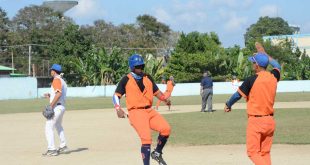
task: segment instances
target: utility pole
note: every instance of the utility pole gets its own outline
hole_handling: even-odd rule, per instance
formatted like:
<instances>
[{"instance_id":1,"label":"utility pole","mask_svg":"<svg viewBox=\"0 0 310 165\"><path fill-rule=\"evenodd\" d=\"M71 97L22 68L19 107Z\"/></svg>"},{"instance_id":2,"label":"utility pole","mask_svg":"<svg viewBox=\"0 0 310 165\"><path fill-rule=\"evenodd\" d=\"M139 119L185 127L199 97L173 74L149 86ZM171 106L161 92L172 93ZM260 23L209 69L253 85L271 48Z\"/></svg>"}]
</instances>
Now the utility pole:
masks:
<instances>
[{"instance_id":1,"label":"utility pole","mask_svg":"<svg viewBox=\"0 0 310 165\"><path fill-rule=\"evenodd\" d=\"M14 60L13 55L13 51L12 49L11 56L12 60L11 67L13 68L12 72L14 73Z\"/></svg>"},{"instance_id":2,"label":"utility pole","mask_svg":"<svg viewBox=\"0 0 310 165\"><path fill-rule=\"evenodd\" d=\"M29 54L28 65L28 76L32 75L31 74L31 46L29 43L29 49L28 56Z\"/></svg>"}]
</instances>

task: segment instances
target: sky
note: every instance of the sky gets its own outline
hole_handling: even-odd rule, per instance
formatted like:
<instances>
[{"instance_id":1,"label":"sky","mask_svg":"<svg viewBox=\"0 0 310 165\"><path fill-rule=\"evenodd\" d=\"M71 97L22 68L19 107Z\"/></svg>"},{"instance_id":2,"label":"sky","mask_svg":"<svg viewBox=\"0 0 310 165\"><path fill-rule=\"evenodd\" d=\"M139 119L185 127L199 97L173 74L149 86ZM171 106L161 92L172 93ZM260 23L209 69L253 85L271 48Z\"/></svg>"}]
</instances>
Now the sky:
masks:
<instances>
[{"instance_id":1,"label":"sky","mask_svg":"<svg viewBox=\"0 0 310 165\"><path fill-rule=\"evenodd\" d=\"M205 33L213 31L217 33L224 47L229 47L236 44L244 48L244 41L243 36L249 26L257 22L258 18L262 16L276 17L277 16L281 17L290 24L300 26L302 34L310 34L310 14L307 14L310 4L310 0L77 0L79 4L65 13L65 15L72 18L78 25L92 25L95 20L102 19L115 25L133 23L135 23L137 16L147 14L154 16L157 20L166 24L173 30L188 33L194 31ZM13 18L18 11L26 6L32 5L40 5L45 1L41 0L0 0L0 7L7 12L9 18Z\"/></svg>"}]
</instances>

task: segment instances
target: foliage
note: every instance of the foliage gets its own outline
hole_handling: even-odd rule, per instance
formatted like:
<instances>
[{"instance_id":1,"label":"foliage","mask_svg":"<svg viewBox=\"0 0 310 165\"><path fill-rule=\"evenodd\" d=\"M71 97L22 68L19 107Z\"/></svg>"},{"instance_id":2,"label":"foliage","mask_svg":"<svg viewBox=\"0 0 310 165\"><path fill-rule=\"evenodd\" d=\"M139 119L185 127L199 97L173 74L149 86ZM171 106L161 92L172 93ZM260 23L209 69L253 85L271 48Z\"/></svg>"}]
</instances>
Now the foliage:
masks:
<instances>
[{"instance_id":1,"label":"foliage","mask_svg":"<svg viewBox=\"0 0 310 165\"><path fill-rule=\"evenodd\" d=\"M33 5L22 8L10 21L5 11L0 8L0 42L1 46L13 45L38 44L32 46L32 59L31 63L37 66L38 74L46 72L52 63L58 63L62 65L69 85L76 86L116 84L128 71L127 58L134 53L142 54L146 61L145 71L153 77L156 82L160 81L162 75L173 75L177 82L199 82L203 72L207 70L211 73L214 81L229 81L234 74L241 80L251 75L251 65L246 58L256 52L255 47L256 40L263 43L267 53L279 61L282 67L282 79L287 80L300 79L310 79L309 67L310 61L304 50L295 47L288 38L276 45L268 41L263 41L262 37L268 35L292 34L293 30L289 27L287 22L281 18L262 17L254 24L249 27L244 35L246 47L241 49L238 45L224 49L218 36L215 32L204 33L192 32L186 34L173 31L168 25L158 21L155 17L148 15L139 15L134 23L115 25L104 20L97 20L91 25L77 25L69 18L48 8ZM14 60L15 68L25 73L28 69L28 46L21 46L8 49L1 48L1 64L11 64L11 52L18 55Z\"/></svg>"},{"instance_id":2,"label":"foliage","mask_svg":"<svg viewBox=\"0 0 310 165\"><path fill-rule=\"evenodd\" d=\"M9 29L9 24L10 22L7 16L7 14L0 6L0 45L7 45L7 41Z\"/></svg>"},{"instance_id":3,"label":"foliage","mask_svg":"<svg viewBox=\"0 0 310 165\"><path fill-rule=\"evenodd\" d=\"M192 32L193 33L186 34L182 33L178 42L175 50L172 54L166 69L165 70L165 74L172 75L174 76L177 82L195 82L200 81L203 72L207 70L211 73L214 78L218 80L226 79L224 75L227 73L228 64L229 65L227 61L229 60L226 55L224 48L221 48L219 40L216 34L212 31L210 34L206 33Z\"/></svg>"},{"instance_id":4,"label":"foliage","mask_svg":"<svg viewBox=\"0 0 310 165\"><path fill-rule=\"evenodd\" d=\"M245 44L247 47L250 46L252 50L253 48L254 50L254 42L259 41L261 42L263 36L282 35L288 35L293 33L294 32L292 28L290 28L287 22L281 18L279 17L272 18L267 16L263 17L260 17L258 21L254 24L253 24L248 28L247 29L245 35L244 33Z\"/></svg>"}]
</instances>

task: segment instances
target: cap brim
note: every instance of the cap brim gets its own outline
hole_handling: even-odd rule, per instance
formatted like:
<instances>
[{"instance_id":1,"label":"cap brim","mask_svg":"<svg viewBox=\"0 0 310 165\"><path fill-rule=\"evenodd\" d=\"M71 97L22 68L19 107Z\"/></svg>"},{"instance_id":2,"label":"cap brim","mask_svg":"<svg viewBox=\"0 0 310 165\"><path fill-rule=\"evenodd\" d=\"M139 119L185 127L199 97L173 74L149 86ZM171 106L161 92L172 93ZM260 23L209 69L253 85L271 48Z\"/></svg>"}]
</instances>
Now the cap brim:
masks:
<instances>
[{"instance_id":1,"label":"cap brim","mask_svg":"<svg viewBox=\"0 0 310 165\"><path fill-rule=\"evenodd\" d=\"M254 58L254 56L250 56L249 58L248 56L248 60L251 62L256 62Z\"/></svg>"}]
</instances>

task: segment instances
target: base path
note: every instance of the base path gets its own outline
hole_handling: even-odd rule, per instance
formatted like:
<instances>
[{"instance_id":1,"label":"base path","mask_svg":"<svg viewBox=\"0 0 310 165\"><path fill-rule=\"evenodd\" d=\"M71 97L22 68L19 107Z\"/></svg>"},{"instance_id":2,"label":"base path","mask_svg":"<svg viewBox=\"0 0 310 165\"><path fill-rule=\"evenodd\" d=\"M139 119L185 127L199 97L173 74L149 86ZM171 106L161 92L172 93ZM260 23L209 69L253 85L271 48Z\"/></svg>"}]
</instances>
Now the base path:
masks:
<instances>
[{"instance_id":1,"label":"base path","mask_svg":"<svg viewBox=\"0 0 310 165\"><path fill-rule=\"evenodd\" d=\"M11 165L75 165L100 165L104 164L111 165L137 165L142 164L140 153L140 144L139 139L134 130L129 124L127 119L118 119L113 109L106 109L102 110L92 110L66 111L63 123L70 150L69 154L63 154L56 157L44 157L40 155L46 151L46 142L44 132L45 120L40 112L34 113L4 114L0 116L0 128L1 132L0 141L0 164ZM252 164L246 156L245 145L226 145L204 146L172 146L168 144L164 151L164 156L169 165L245 165ZM273 165L308 165L310 161L310 145L273 145L272 152L272 156ZM192 105L190 106L172 106L172 112L166 112L165 107L159 107L166 113L171 113L193 111L199 111L200 105ZM157 165L153 160L151 165ZM294 105L300 105L300 103L294 103ZM216 104L215 107L220 106Z\"/></svg>"}]
</instances>

